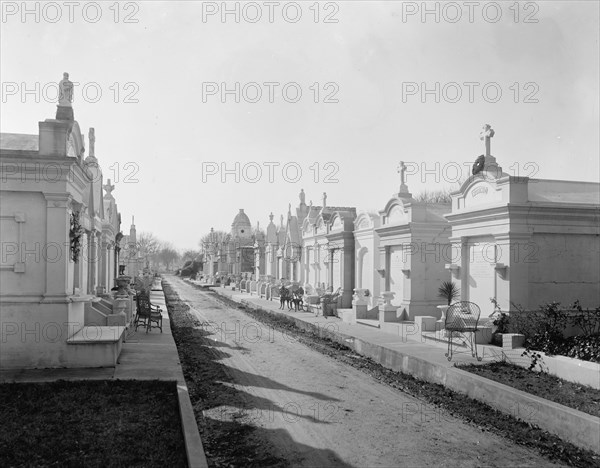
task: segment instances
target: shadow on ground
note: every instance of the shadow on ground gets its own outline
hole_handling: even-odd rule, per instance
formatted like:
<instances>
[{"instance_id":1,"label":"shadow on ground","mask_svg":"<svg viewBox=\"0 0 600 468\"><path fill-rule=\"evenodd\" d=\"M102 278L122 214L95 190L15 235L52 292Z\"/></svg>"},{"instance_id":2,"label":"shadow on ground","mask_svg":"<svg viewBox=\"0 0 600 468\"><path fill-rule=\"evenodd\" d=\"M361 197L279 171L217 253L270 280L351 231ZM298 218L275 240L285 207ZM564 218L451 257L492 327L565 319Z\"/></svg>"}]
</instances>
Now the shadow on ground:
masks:
<instances>
[{"instance_id":1,"label":"shadow on ground","mask_svg":"<svg viewBox=\"0 0 600 468\"><path fill-rule=\"evenodd\" d=\"M337 456L336 451L319 449L298 443L283 429L272 430L259 427L261 420L276 417L283 417L286 422L293 423L302 417L312 422L326 424L330 422L293 412L293 408L282 407L267 399L255 396L237 388L241 385L262 387L293 392L325 401L339 401L335 398L315 392L307 392L292 388L265 377L234 369L219 361L229 356L228 349L240 349L211 338L215 332L205 328L188 312L189 308L167 283L163 282L172 329L207 457L210 466L270 467L275 466L294 466L301 463L302 459L283 459L277 455L277 451L270 441L277 440L279 445L292 448L295 453L311 453L311 457L327 461L327 466L338 467L352 467Z\"/></svg>"}]
</instances>

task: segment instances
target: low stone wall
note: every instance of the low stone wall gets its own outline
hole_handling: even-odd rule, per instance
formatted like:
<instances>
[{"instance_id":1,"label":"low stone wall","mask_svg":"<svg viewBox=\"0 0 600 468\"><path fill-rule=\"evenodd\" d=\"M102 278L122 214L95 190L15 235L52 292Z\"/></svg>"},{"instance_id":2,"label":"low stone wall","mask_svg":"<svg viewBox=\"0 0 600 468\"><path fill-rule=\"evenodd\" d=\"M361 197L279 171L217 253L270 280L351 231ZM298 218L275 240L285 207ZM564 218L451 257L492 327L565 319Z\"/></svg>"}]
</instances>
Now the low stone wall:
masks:
<instances>
[{"instance_id":1,"label":"low stone wall","mask_svg":"<svg viewBox=\"0 0 600 468\"><path fill-rule=\"evenodd\" d=\"M335 327L318 329L315 325L295 317L289 317L299 329L314 331L350 348L359 353L390 369L412 375L422 380L443 385L452 390L483 402L500 411L531 423L560 437L580 447L600 453L598 442L600 438L600 419L590 415L544 399L456 368L439 365L433 362L354 337L341 332ZM275 311L264 309L258 305L243 299L239 302L252 309L258 309L271 314L278 315Z\"/></svg>"}]
</instances>

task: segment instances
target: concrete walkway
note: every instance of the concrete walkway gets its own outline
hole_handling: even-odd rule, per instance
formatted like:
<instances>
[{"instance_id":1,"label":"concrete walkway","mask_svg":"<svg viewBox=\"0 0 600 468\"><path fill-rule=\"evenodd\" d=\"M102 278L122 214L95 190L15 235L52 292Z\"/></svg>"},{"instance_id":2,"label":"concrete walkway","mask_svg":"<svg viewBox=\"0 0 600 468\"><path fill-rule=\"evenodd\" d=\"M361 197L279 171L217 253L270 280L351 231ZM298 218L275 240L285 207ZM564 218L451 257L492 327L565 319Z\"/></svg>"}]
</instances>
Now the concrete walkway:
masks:
<instances>
[{"instance_id":1,"label":"concrete walkway","mask_svg":"<svg viewBox=\"0 0 600 468\"><path fill-rule=\"evenodd\" d=\"M223 287L210 287L215 292L249 308L287 316L292 319L298 328L317 332L349 347L357 353L368 357L387 368L411 375L421 380L443 385L449 389L483 402L496 409L548 431L580 447L600 453L600 418L564 406L454 367L454 363L477 363L470 353L456 354L450 363L445 356L446 346L443 342L423 341L412 324L399 325L397 334L388 333L376 328L358 324L354 325L343 322L337 317L319 317L307 312L293 312L279 309L279 303ZM484 363L499 359L500 351L492 352L493 347L478 345L479 353ZM189 282L201 286L205 285L194 281Z\"/></svg>"},{"instance_id":2,"label":"concrete walkway","mask_svg":"<svg viewBox=\"0 0 600 468\"><path fill-rule=\"evenodd\" d=\"M172 334L164 295L160 284L156 284L151 292L151 303L162 308L162 333L156 327L147 333L144 327L139 327L137 332L132 328L126 331L126 336L117 366L113 368L49 369L0 370L0 383L9 382L44 382L60 380L108 380L112 379L129 380L155 380L176 381L177 385L181 420L189 468L208 467L188 391L183 374L176 346Z\"/></svg>"}]
</instances>

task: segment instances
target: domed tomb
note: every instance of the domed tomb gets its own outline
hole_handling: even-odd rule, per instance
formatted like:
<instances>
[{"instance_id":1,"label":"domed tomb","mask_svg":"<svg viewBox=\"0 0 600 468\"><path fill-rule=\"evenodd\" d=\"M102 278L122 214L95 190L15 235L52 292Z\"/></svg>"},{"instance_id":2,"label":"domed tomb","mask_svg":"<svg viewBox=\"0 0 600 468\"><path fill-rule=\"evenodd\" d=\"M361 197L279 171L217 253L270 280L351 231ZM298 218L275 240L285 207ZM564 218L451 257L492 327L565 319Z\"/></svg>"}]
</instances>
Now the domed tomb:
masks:
<instances>
[{"instance_id":1,"label":"domed tomb","mask_svg":"<svg viewBox=\"0 0 600 468\"><path fill-rule=\"evenodd\" d=\"M233 237L246 238L250 238L252 229L250 221L247 215L245 214L243 209L240 209L238 214L234 218L231 228L231 234Z\"/></svg>"}]
</instances>

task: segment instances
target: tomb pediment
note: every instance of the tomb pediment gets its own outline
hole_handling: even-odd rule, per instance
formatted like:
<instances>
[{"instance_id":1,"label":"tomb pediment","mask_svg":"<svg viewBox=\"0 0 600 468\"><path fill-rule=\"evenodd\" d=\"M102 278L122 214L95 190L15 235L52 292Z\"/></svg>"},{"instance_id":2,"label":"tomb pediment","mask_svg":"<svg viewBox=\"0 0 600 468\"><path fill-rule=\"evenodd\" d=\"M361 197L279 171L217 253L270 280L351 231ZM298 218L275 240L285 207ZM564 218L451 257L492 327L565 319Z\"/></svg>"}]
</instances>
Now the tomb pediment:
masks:
<instances>
[{"instance_id":1,"label":"tomb pediment","mask_svg":"<svg viewBox=\"0 0 600 468\"><path fill-rule=\"evenodd\" d=\"M384 209L379 212L380 216L382 216L382 225L405 224L411 222L411 217L410 208L413 201L411 196L406 198L398 196L395 196L388 201Z\"/></svg>"},{"instance_id":2,"label":"tomb pediment","mask_svg":"<svg viewBox=\"0 0 600 468\"><path fill-rule=\"evenodd\" d=\"M320 217L317 222L316 226L316 230L317 234L325 234L326 232L326 227L324 222L322 218Z\"/></svg>"},{"instance_id":3,"label":"tomb pediment","mask_svg":"<svg viewBox=\"0 0 600 468\"><path fill-rule=\"evenodd\" d=\"M496 185L483 180L479 180L469 185L464 192L459 208L468 208L472 206L486 205L496 203L501 201L501 191L497 190Z\"/></svg>"},{"instance_id":4,"label":"tomb pediment","mask_svg":"<svg viewBox=\"0 0 600 468\"><path fill-rule=\"evenodd\" d=\"M372 227L372 225L371 221L367 215L360 215L355 224L355 228L358 230L365 229Z\"/></svg>"},{"instance_id":5,"label":"tomb pediment","mask_svg":"<svg viewBox=\"0 0 600 468\"><path fill-rule=\"evenodd\" d=\"M343 227L343 222L340 216L339 215L335 215L335 217L332 223L331 228L332 231L338 231L342 229Z\"/></svg>"},{"instance_id":6,"label":"tomb pediment","mask_svg":"<svg viewBox=\"0 0 600 468\"><path fill-rule=\"evenodd\" d=\"M386 224L395 224L400 223L406 220L406 215L404 211L404 208L396 204L389 212L387 216L387 220Z\"/></svg>"}]
</instances>

